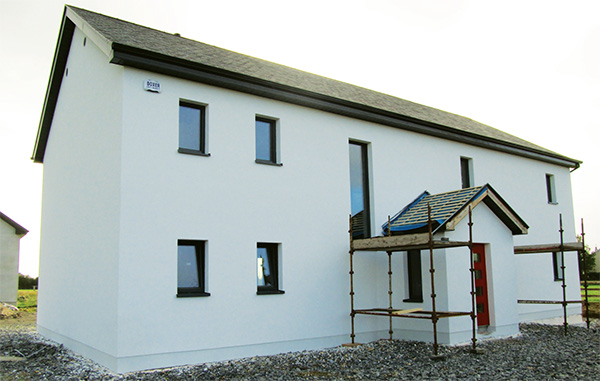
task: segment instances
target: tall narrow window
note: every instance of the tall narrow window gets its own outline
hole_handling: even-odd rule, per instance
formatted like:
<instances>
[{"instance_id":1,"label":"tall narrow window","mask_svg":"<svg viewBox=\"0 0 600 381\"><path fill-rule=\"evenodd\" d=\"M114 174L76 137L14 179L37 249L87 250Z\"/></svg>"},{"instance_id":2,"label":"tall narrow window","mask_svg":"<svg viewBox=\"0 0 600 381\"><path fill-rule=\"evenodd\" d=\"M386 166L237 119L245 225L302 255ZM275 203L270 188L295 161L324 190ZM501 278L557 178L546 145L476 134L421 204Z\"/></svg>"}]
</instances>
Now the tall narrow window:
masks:
<instances>
[{"instance_id":1,"label":"tall narrow window","mask_svg":"<svg viewBox=\"0 0 600 381\"><path fill-rule=\"evenodd\" d=\"M367 145L350 141L349 148L350 174L351 215L352 217L352 234L354 239L366 238L370 237L370 231L369 184Z\"/></svg>"},{"instance_id":2,"label":"tall narrow window","mask_svg":"<svg viewBox=\"0 0 600 381\"><path fill-rule=\"evenodd\" d=\"M275 243L257 243L257 252L256 256L257 260L257 294L282 294L285 292L279 289L279 244Z\"/></svg>"},{"instance_id":3,"label":"tall narrow window","mask_svg":"<svg viewBox=\"0 0 600 381\"><path fill-rule=\"evenodd\" d=\"M555 204L557 203L554 175L550 174L546 174L546 181L547 195L548 203Z\"/></svg>"},{"instance_id":4,"label":"tall narrow window","mask_svg":"<svg viewBox=\"0 0 600 381\"><path fill-rule=\"evenodd\" d=\"M178 240L178 271L177 276L178 284L177 297L194 296L209 296L210 294L206 292L206 284L205 273L206 269L205 246L205 241L185 240Z\"/></svg>"},{"instance_id":5,"label":"tall narrow window","mask_svg":"<svg viewBox=\"0 0 600 381\"><path fill-rule=\"evenodd\" d=\"M276 121L274 120L258 117L256 117L255 124L256 161L257 163L266 164L277 164L277 134Z\"/></svg>"},{"instance_id":6,"label":"tall narrow window","mask_svg":"<svg viewBox=\"0 0 600 381\"><path fill-rule=\"evenodd\" d=\"M421 264L421 255L420 250L408 250L407 253L407 257L408 293L408 298L403 301L405 302L423 302L422 287Z\"/></svg>"},{"instance_id":7,"label":"tall narrow window","mask_svg":"<svg viewBox=\"0 0 600 381\"><path fill-rule=\"evenodd\" d=\"M178 152L191 154L206 155L206 137L205 106L180 101L179 108L179 147Z\"/></svg>"},{"instance_id":8,"label":"tall narrow window","mask_svg":"<svg viewBox=\"0 0 600 381\"><path fill-rule=\"evenodd\" d=\"M461 178L462 188L469 188L474 186L472 168L472 159L464 157L461 157L460 160L461 174Z\"/></svg>"},{"instance_id":9,"label":"tall narrow window","mask_svg":"<svg viewBox=\"0 0 600 381\"><path fill-rule=\"evenodd\" d=\"M564 276L563 256L561 252L553 252L552 255L553 260L553 264L554 280L556 281L563 280Z\"/></svg>"}]
</instances>

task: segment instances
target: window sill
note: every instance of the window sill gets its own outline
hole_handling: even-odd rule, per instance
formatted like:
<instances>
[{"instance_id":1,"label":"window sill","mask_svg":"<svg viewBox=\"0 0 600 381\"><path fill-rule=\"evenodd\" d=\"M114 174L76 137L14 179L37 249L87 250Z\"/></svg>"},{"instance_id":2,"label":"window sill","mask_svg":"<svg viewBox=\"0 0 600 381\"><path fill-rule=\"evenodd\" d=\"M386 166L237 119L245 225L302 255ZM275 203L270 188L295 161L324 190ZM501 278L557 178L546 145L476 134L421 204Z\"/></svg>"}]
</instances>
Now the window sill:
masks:
<instances>
[{"instance_id":1,"label":"window sill","mask_svg":"<svg viewBox=\"0 0 600 381\"><path fill-rule=\"evenodd\" d=\"M210 293L204 292L192 292L188 293L177 293L177 298L196 297L207 297L211 295Z\"/></svg>"},{"instance_id":2,"label":"window sill","mask_svg":"<svg viewBox=\"0 0 600 381\"><path fill-rule=\"evenodd\" d=\"M178 148L178 153L193 155L200 156L209 157L211 156L210 153L205 153L201 151L188 149L182 148Z\"/></svg>"},{"instance_id":3,"label":"window sill","mask_svg":"<svg viewBox=\"0 0 600 381\"><path fill-rule=\"evenodd\" d=\"M277 163L265 160L256 159L255 162L255 163L260 164L262 164L274 166L278 166L280 167L284 165L281 163Z\"/></svg>"},{"instance_id":4,"label":"window sill","mask_svg":"<svg viewBox=\"0 0 600 381\"><path fill-rule=\"evenodd\" d=\"M409 299L404 299L403 302L410 303L423 303L423 299L413 299L407 298Z\"/></svg>"},{"instance_id":5,"label":"window sill","mask_svg":"<svg viewBox=\"0 0 600 381\"><path fill-rule=\"evenodd\" d=\"M286 292L282 290L257 290L257 295L274 295L283 294Z\"/></svg>"}]
</instances>

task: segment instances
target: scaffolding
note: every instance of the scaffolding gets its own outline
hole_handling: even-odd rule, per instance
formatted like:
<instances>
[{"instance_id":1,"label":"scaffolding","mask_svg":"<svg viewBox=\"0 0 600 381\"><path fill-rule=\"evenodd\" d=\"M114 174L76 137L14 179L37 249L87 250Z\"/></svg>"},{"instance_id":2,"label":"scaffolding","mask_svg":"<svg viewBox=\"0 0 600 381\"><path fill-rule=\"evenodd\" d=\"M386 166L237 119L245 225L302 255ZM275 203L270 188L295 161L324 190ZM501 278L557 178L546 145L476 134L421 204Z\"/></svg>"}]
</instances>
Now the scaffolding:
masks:
<instances>
[{"instance_id":1,"label":"scaffolding","mask_svg":"<svg viewBox=\"0 0 600 381\"><path fill-rule=\"evenodd\" d=\"M525 300L519 299L517 302L521 304L561 304L563 308L563 319L564 333L567 334L568 328L567 308L568 304L583 304L585 311L587 328L590 329L587 271L585 251L585 236L583 218L581 221L581 242L569 243L564 243L563 236L564 232L562 220L562 213L559 216L559 226L560 244L551 244L527 246L515 246L514 252L517 254L560 253L561 258L562 284L562 300ZM564 252L578 252L578 261L580 269L583 268L584 286L584 300L567 300L566 293L566 268L564 258Z\"/></svg>"},{"instance_id":2,"label":"scaffolding","mask_svg":"<svg viewBox=\"0 0 600 381\"><path fill-rule=\"evenodd\" d=\"M472 229L473 224L471 206L468 209L469 241L450 241L446 239L434 240L433 235L433 222L431 216L431 207L428 203L427 207L428 219L428 232L396 236L391 235L391 225L388 216L388 227L387 236L361 239L353 239L352 217L350 217L349 231L350 239L350 272L351 328L351 342L349 346L355 345L355 319L356 315L366 315L385 316L389 318L389 338L393 340L393 331L392 318L396 317L401 318L428 319L432 321L433 335L433 358L440 358L438 351L437 324L440 319L461 316L470 316L472 321L472 342L471 352L477 353L476 343L477 339L476 334L477 330L475 300L475 289ZM471 311L438 311L436 307L435 278L435 272L433 250L438 249L456 248L454 247L469 247L470 258L471 296ZM416 250L429 249L429 267L431 287L431 311L425 311L420 308L408 309L394 309L392 301L392 252ZM354 269L353 256L356 251L386 252L388 256L388 286L389 308L354 309Z\"/></svg>"}]
</instances>

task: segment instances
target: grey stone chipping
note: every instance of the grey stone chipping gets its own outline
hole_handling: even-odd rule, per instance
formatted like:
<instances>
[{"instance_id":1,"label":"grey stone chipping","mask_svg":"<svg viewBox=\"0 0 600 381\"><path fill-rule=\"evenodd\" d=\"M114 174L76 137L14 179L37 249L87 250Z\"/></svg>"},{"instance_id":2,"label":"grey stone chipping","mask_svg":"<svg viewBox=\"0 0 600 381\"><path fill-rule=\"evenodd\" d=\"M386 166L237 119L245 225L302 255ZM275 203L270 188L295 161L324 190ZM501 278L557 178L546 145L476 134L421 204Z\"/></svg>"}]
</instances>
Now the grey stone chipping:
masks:
<instances>
[{"instance_id":1,"label":"grey stone chipping","mask_svg":"<svg viewBox=\"0 0 600 381\"><path fill-rule=\"evenodd\" d=\"M146 371L134 372L119 375L56 344L43 338L34 332L20 331L0 331L0 358L9 359L0 362L0 380L24 379L29 380L83 380L87 379L102 380L319 380L347 379L352 380L406 379L533 380L567 379L572 380L598 380L600 373L600 329L596 323L591 329L571 326L566 337L561 326L530 324L521 324L521 336L502 339L480 341L481 354L470 354L467 346L442 346L440 353L446 356L444 360L432 360L432 344L411 341L393 340L382 340L353 348L338 347L325 350L307 351Z\"/></svg>"}]
</instances>

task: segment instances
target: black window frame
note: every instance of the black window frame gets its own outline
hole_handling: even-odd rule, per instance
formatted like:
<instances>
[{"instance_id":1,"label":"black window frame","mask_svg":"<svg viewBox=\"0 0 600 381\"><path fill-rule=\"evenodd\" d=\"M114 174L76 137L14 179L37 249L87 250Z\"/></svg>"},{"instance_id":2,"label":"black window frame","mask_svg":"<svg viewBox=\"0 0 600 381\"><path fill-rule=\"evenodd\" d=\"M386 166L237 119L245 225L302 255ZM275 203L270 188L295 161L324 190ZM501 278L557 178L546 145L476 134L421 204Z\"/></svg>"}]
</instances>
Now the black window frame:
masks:
<instances>
[{"instance_id":1,"label":"black window frame","mask_svg":"<svg viewBox=\"0 0 600 381\"><path fill-rule=\"evenodd\" d=\"M408 291L408 298L403 300L403 302L423 303L423 295L421 261L421 250L407 250L407 267Z\"/></svg>"},{"instance_id":2,"label":"black window frame","mask_svg":"<svg viewBox=\"0 0 600 381\"><path fill-rule=\"evenodd\" d=\"M206 110L207 106L200 104L182 100L180 100L178 110L180 111L182 107L198 110L200 113L199 136L199 141L198 143L199 149L194 149L178 147L178 151L179 153L195 155L202 156L211 156L207 153L206 134ZM181 121L179 121L179 135L181 135Z\"/></svg>"},{"instance_id":3,"label":"black window frame","mask_svg":"<svg viewBox=\"0 0 600 381\"><path fill-rule=\"evenodd\" d=\"M194 246L196 250L196 258L198 279L199 287L177 287L177 297L203 297L210 296L210 293L206 292L206 241L202 240L194 240L180 239L177 244L178 250L177 261L178 267L180 262L179 253L179 246Z\"/></svg>"},{"instance_id":4,"label":"black window frame","mask_svg":"<svg viewBox=\"0 0 600 381\"><path fill-rule=\"evenodd\" d=\"M352 222L353 230L352 234L354 239L371 238L371 223L370 192L369 171L368 148L368 143L364 143L350 140L348 145L355 145L360 147L361 151L362 176L363 198L363 230L362 234L354 231L354 226L360 226L360 223ZM359 213L351 217L357 217Z\"/></svg>"},{"instance_id":5,"label":"black window frame","mask_svg":"<svg viewBox=\"0 0 600 381\"><path fill-rule=\"evenodd\" d=\"M555 180L555 176L552 174L546 173L546 190L548 203L554 205L558 204L556 194Z\"/></svg>"},{"instance_id":6,"label":"black window frame","mask_svg":"<svg viewBox=\"0 0 600 381\"><path fill-rule=\"evenodd\" d=\"M473 182L472 173L472 159L467 157L460 157L461 177L461 183L462 189L470 188L474 186Z\"/></svg>"},{"instance_id":7,"label":"black window frame","mask_svg":"<svg viewBox=\"0 0 600 381\"><path fill-rule=\"evenodd\" d=\"M559 252L553 252L552 255L554 280L557 281L562 281L564 278L564 270L565 268L564 263L560 263L558 262L563 262L564 258L564 257L563 253Z\"/></svg>"},{"instance_id":8,"label":"black window frame","mask_svg":"<svg viewBox=\"0 0 600 381\"><path fill-rule=\"evenodd\" d=\"M256 246L256 257L258 261L258 249L262 248L266 249L268 261L269 261L269 269L271 273L270 277L271 277L272 284L268 286L258 286L258 272L257 275L257 295L262 295L283 294L286 292L279 288L280 284L280 273L279 264L280 244L278 243L272 243L258 242Z\"/></svg>"},{"instance_id":9,"label":"black window frame","mask_svg":"<svg viewBox=\"0 0 600 381\"><path fill-rule=\"evenodd\" d=\"M265 164L269 165L282 166L282 165L278 160L277 132L277 119L274 119L266 117L256 116L255 119L255 162L259 164ZM269 136L270 140L269 145L269 160L261 159L257 157L258 152L257 129L257 122L265 123L269 124Z\"/></svg>"}]
</instances>

